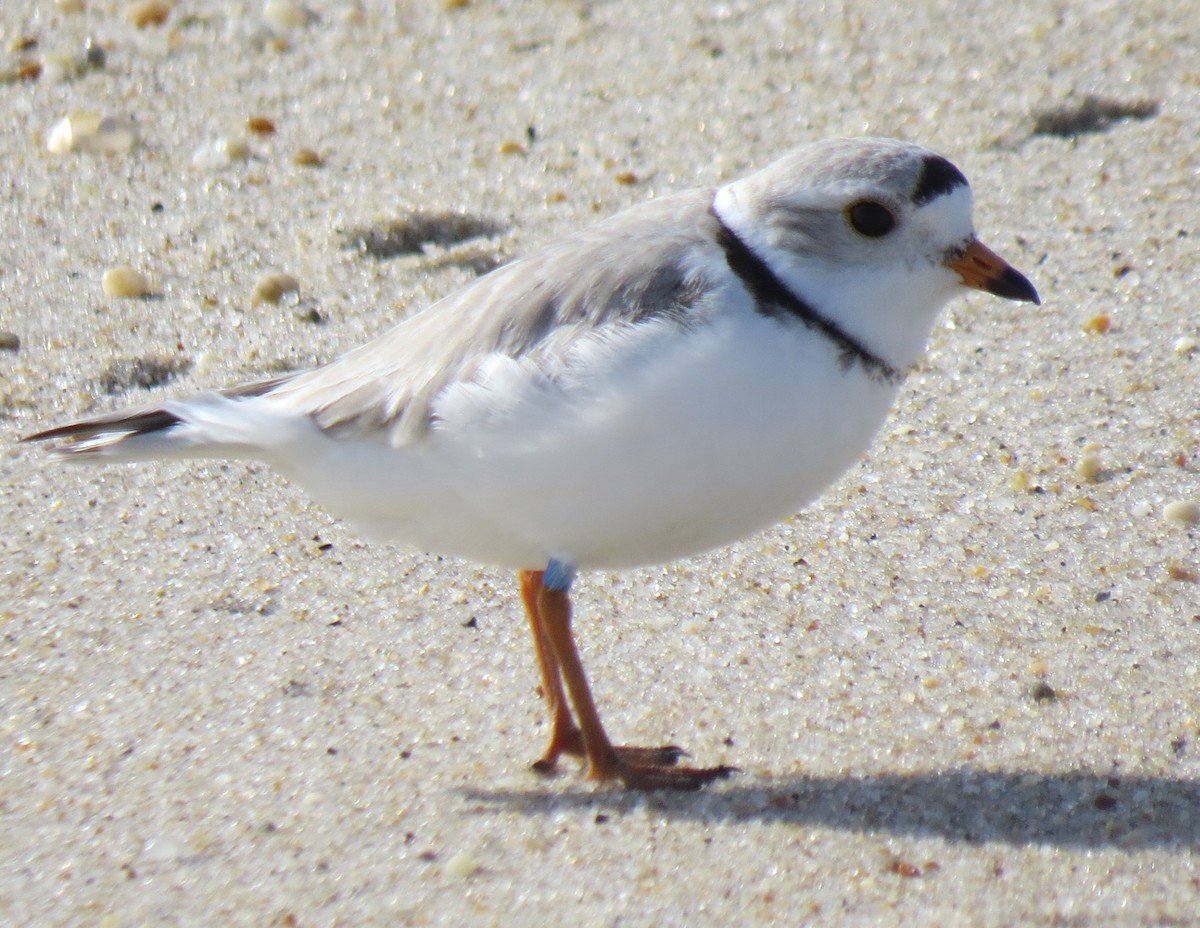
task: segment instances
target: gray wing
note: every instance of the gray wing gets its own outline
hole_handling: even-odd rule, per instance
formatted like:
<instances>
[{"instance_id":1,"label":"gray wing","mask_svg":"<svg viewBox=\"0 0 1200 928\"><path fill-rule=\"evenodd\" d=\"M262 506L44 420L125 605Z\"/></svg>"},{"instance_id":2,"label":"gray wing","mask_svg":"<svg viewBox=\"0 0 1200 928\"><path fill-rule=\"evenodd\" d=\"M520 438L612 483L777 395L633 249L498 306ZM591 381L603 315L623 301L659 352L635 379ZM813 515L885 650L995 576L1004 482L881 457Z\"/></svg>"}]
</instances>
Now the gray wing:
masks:
<instances>
[{"instance_id":1,"label":"gray wing","mask_svg":"<svg viewBox=\"0 0 1200 928\"><path fill-rule=\"evenodd\" d=\"M694 307L713 286L700 269L702 257L715 249L715 220L708 211L713 191L696 190L642 204L532 255L498 269L407 320L375 340L322 367L295 376L265 390L270 397L312 417L321 429L344 436L383 436L395 446L416 442L430 430L432 402L448 385L473 379L486 359L498 353L514 358L564 358L575 340L599 328L670 317L687 326Z\"/></svg>"}]
</instances>

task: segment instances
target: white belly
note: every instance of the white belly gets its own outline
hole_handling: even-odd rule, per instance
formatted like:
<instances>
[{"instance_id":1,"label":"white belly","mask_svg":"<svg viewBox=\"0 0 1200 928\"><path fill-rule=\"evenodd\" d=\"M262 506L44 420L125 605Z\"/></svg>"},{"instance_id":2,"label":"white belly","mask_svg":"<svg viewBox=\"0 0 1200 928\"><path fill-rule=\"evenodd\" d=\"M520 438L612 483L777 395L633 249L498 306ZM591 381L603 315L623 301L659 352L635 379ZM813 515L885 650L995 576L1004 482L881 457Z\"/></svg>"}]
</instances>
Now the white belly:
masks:
<instances>
[{"instance_id":1,"label":"white belly","mask_svg":"<svg viewBox=\"0 0 1200 928\"><path fill-rule=\"evenodd\" d=\"M552 557L581 568L619 568L667 561L728 543L784 518L804 506L862 455L887 413L897 387L870 378L857 366L845 367L829 344L808 330L747 313L683 333L667 325L640 327L637 345L591 342L568 383L539 381L514 361L499 362L485 383L455 386L435 406L440 425L423 444L403 449L359 445L327 449L339 462L286 468L334 511L360 524L369 533L403 540L421 548L509 567L540 569Z\"/></svg>"}]
</instances>

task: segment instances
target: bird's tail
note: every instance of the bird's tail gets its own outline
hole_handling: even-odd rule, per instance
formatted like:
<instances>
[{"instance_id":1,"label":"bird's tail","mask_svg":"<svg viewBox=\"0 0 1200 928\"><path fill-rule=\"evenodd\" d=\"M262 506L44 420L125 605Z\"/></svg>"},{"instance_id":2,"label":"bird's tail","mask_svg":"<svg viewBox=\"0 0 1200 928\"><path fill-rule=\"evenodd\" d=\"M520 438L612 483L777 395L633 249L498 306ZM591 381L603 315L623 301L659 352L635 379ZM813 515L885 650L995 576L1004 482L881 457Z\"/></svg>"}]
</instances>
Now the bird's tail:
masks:
<instances>
[{"instance_id":1,"label":"bird's tail","mask_svg":"<svg viewBox=\"0 0 1200 928\"><path fill-rule=\"evenodd\" d=\"M257 399L286 378L281 378L218 392L206 392L186 399L121 411L70 423L23 437L23 441L60 441L53 449L56 454L78 460L111 461L131 461L170 457L258 457L257 450L287 444L289 430L295 427L296 419Z\"/></svg>"}]
</instances>

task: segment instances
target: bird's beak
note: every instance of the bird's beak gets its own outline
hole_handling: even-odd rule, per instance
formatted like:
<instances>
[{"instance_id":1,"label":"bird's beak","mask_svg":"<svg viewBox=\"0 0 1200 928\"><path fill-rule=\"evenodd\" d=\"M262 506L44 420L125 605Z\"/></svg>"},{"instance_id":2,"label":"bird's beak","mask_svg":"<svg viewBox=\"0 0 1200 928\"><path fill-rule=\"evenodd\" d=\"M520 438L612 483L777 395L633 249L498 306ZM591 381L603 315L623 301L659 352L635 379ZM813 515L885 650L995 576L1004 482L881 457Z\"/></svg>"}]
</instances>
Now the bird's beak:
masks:
<instances>
[{"instance_id":1,"label":"bird's beak","mask_svg":"<svg viewBox=\"0 0 1200 928\"><path fill-rule=\"evenodd\" d=\"M1028 279L974 237L964 250L953 253L944 263L946 267L958 273L964 286L984 291L1006 299L1031 302L1040 306L1040 299L1035 288Z\"/></svg>"}]
</instances>

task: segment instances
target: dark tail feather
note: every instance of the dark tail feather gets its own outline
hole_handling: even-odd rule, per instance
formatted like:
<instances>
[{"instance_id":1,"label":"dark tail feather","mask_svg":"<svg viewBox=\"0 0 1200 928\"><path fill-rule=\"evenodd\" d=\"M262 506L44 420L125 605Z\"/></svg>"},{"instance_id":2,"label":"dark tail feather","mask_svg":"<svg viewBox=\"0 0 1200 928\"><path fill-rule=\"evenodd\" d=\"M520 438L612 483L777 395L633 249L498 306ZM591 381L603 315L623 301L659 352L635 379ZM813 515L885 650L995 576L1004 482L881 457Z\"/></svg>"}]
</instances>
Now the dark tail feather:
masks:
<instances>
[{"instance_id":1,"label":"dark tail feather","mask_svg":"<svg viewBox=\"0 0 1200 928\"><path fill-rule=\"evenodd\" d=\"M141 434L159 431L177 424L180 420L177 416L160 408L147 408L142 410L120 412L75 422L38 432L21 438L22 442L30 442L64 438L80 440L108 432L128 432Z\"/></svg>"},{"instance_id":2,"label":"dark tail feather","mask_svg":"<svg viewBox=\"0 0 1200 928\"><path fill-rule=\"evenodd\" d=\"M58 439L81 441L107 433L125 433L144 435L168 429L180 422L180 417L157 406L148 406L119 411L62 425L22 437L20 441L31 442ZM293 376L289 374L280 377L246 384L220 391L221 395L228 397L248 397L262 395Z\"/></svg>"}]
</instances>

